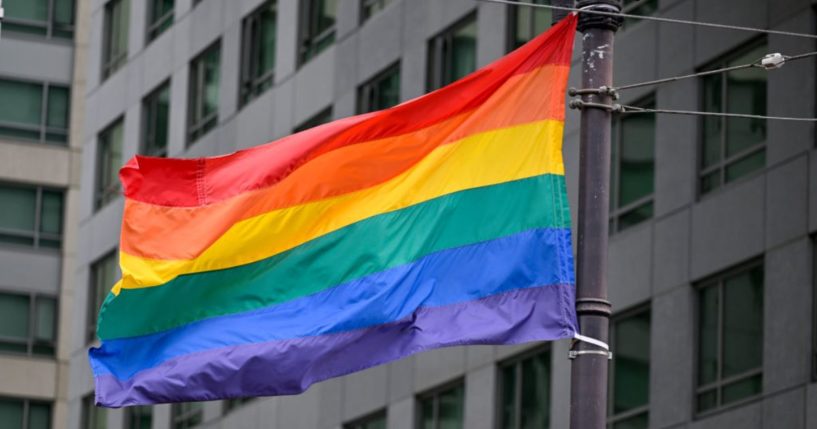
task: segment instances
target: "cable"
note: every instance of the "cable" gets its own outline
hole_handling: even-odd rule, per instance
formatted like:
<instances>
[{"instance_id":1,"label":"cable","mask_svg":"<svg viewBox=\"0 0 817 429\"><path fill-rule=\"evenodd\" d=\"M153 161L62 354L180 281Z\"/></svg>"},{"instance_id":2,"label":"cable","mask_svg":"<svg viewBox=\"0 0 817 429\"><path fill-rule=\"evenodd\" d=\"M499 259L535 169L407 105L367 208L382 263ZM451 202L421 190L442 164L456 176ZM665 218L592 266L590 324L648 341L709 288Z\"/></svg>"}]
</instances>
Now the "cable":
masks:
<instances>
[{"instance_id":1,"label":"cable","mask_svg":"<svg viewBox=\"0 0 817 429\"><path fill-rule=\"evenodd\" d=\"M781 120L807 122L817 122L817 118L790 117L770 116L732 113L710 112L705 112L682 110L658 109L651 109L625 105L614 105L614 109L622 114L643 113L657 113L674 114L700 116L709 116L726 117L771 120Z\"/></svg>"},{"instance_id":2,"label":"cable","mask_svg":"<svg viewBox=\"0 0 817 429\"><path fill-rule=\"evenodd\" d=\"M617 12L608 12L597 10L585 9L539 4L532 4L519 1L503 0L475 0L481 2L502 4L523 6L543 8L608 16L638 19L669 23L693 25L714 28L754 32L779 35L817 39L817 35L813 34L799 33L777 30L773 30L731 25L666 18L653 16L636 15Z\"/></svg>"},{"instance_id":3,"label":"cable","mask_svg":"<svg viewBox=\"0 0 817 429\"><path fill-rule=\"evenodd\" d=\"M763 60L777 54L771 54L763 57L752 63L696 73L661 79L619 86L612 88L615 90L623 90L672 82L685 79L698 77L738 70L749 68L762 68L768 70L779 68L787 62L794 61L811 57L817 56L817 52L811 52L792 56L782 55L784 61L773 66L764 66Z\"/></svg>"}]
</instances>

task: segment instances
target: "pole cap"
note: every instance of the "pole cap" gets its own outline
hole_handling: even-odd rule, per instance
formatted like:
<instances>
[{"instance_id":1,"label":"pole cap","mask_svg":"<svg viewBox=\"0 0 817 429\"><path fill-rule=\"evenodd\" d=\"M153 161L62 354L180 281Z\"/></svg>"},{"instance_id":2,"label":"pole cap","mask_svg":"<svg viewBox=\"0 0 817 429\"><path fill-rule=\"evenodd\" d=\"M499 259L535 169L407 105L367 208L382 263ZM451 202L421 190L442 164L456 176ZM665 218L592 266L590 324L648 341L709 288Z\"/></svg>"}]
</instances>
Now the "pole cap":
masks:
<instances>
[{"instance_id":1,"label":"pole cap","mask_svg":"<svg viewBox=\"0 0 817 429\"><path fill-rule=\"evenodd\" d=\"M579 12L578 31L583 32L588 29L604 29L616 32L621 26L623 22L623 18L615 16L611 16L583 13ZM579 10L584 8L616 13L621 12L622 6L621 0L578 0L576 6Z\"/></svg>"}]
</instances>

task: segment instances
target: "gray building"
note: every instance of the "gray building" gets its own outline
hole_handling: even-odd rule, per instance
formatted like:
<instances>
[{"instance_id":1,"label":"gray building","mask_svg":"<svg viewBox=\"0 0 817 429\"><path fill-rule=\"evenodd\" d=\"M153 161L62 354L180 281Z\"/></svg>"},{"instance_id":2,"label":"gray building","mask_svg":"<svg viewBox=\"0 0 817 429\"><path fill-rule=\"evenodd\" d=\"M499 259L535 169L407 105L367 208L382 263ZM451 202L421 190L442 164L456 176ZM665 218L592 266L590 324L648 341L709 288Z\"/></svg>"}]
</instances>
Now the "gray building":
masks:
<instances>
[{"instance_id":1,"label":"gray building","mask_svg":"<svg viewBox=\"0 0 817 429\"><path fill-rule=\"evenodd\" d=\"M76 257L67 247L61 265L76 289L60 304L73 318L60 329L70 355L66 421L69 428L383 428L487 428L568 427L569 367L567 342L510 347L460 347L435 351L318 384L298 396L106 410L94 408L86 350L94 341L96 307L116 276L116 249L123 204L115 175L118 166L136 153L191 157L220 154L256 145L326 121L384 107L424 94L494 60L548 25L550 13L468 0L190 0L166 1L90 0L83 20L90 37L79 81L85 119L72 128L83 159L78 181ZM786 122L640 114L616 119L615 130L609 281L616 317L612 326L611 428L817 428L814 339L815 235L817 231L817 154L814 124ZM616 41L616 81L628 83L753 61L766 52L802 53L815 50L814 40L629 20ZM815 60L805 59L768 73L756 69L623 92L622 103L667 108L795 116L815 116ZM812 0L643 0L625 2L632 13L814 33L817 20ZM566 120L565 151L570 197L575 204L578 161L578 115L571 111ZM0 44L0 73L70 82L70 75L50 76L61 68L42 65L6 72L8 44ZM19 155L0 156L0 174L20 168ZM56 167L41 168L39 159L17 174L55 174ZM67 170L65 186L75 186Z\"/></svg>"},{"instance_id":2,"label":"gray building","mask_svg":"<svg viewBox=\"0 0 817 429\"><path fill-rule=\"evenodd\" d=\"M67 404L73 312L73 282L76 263L76 216L79 199L82 115L85 87L84 45L88 37L82 17L86 2L69 0L4 0L5 13L0 34L0 428L66 428L68 420Z\"/></svg>"}]
</instances>

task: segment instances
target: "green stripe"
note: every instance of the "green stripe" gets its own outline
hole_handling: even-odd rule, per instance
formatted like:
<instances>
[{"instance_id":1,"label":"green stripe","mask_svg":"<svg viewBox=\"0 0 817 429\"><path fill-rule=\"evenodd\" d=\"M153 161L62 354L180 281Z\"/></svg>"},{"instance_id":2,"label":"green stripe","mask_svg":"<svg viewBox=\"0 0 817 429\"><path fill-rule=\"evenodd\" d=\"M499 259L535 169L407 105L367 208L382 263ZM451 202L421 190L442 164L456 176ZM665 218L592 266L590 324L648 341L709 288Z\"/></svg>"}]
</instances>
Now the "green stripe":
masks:
<instances>
[{"instance_id":1,"label":"green stripe","mask_svg":"<svg viewBox=\"0 0 817 429\"><path fill-rule=\"evenodd\" d=\"M123 289L118 296L109 295L100 314L99 335L103 340L154 333L205 318L248 311L305 296L348 281L413 261L436 251L489 240L534 228L569 228L570 219L563 175L545 175L532 178L458 192L427 201L404 209L372 217L320 237L288 251L254 263L222 270L180 276L161 286L136 289Z\"/></svg>"}]
</instances>

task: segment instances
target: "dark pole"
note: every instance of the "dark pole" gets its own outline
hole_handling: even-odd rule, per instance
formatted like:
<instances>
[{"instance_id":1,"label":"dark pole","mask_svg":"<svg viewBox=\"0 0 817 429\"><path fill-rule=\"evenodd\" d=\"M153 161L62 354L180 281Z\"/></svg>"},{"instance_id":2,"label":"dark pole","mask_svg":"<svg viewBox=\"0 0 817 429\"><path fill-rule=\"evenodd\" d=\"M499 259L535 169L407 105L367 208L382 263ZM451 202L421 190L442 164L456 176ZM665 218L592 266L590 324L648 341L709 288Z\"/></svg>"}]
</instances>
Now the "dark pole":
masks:
<instances>
[{"instance_id":1,"label":"dark pole","mask_svg":"<svg viewBox=\"0 0 817 429\"><path fill-rule=\"evenodd\" d=\"M577 269L577 289L576 308L582 335L608 343L611 305L607 300L607 264L611 129L611 111L585 105L581 111ZM575 429L602 429L606 427L608 365L608 354L598 346L582 342L575 342L572 352L571 395L571 413L570 428ZM613 45L614 35L621 22L620 18L580 13L578 29L583 34L582 65L582 89L590 89L612 86ZM621 9L620 0L579 0L575 7L617 12ZM584 95L583 102L610 105L613 101L608 93Z\"/></svg>"}]
</instances>

